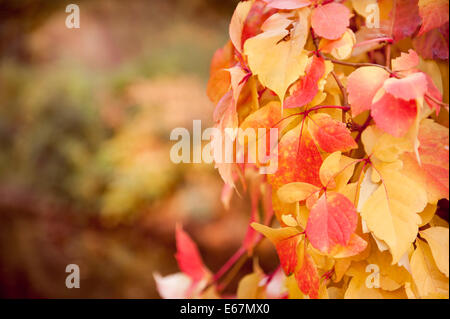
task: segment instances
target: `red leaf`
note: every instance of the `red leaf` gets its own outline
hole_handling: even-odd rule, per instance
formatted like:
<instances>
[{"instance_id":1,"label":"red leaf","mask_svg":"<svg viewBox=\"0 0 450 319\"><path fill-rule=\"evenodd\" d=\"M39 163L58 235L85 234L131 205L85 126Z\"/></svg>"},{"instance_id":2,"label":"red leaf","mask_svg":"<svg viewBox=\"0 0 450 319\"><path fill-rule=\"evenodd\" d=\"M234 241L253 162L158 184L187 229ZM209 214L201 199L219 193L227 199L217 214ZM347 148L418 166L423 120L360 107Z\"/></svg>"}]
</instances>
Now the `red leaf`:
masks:
<instances>
[{"instance_id":1,"label":"red leaf","mask_svg":"<svg viewBox=\"0 0 450 319\"><path fill-rule=\"evenodd\" d=\"M356 229L358 217L356 209L351 201L343 195L333 192L327 192L320 198L312 208L309 215L306 230L306 235L313 247L325 253L327 253L338 244L342 246L347 246L352 235Z\"/></svg>"},{"instance_id":2,"label":"red leaf","mask_svg":"<svg viewBox=\"0 0 450 319\"><path fill-rule=\"evenodd\" d=\"M312 136L322 150L328 153L332 153L337 151L341 151L345 152L358 147L357 143L355 142L345 124L332 118L328 114L320 113L318 114L314 114L310 119L309 126Z\"/></svg>"},{"instance_id":3,"label":"red leaf","mask_svg":"<svg viewBox=\"0 0 450 319\"><path fill-rule=\"evenodd\" d=\"M261 0L257 0L253 5L249 13L245 22L244 27L242 33L242 43L245 43L246 40L255 36L262 32L261 27L266 20L272 15L277 12L276 9L267 8L265 3Z\"/></svg>"},{"instance_id":4,"label":"red leaf","mask_svg":"<svg viewBox=\"0 0 450 319\"><path fill-rule=\"evenodd\" d=\"M279 9L288 9L286 10L297 9L302 8L310 5L312 1L308 0L264 0L267 4L268 7Z\"/></svg>"},{"instance_id":5,"label":"red leaf","mask_svg":"<svg viewBox=\"0 0 450 319\"><path fill-rule=\"evenodd\" d=\"M311 24L314 30L318 35L327 39L333 40L337 40L343 35L350 23L350 18L351 14L349 9L345 6L341 4L337 3L331 3L319 7L313 10L311 18Z\"/></svg>"},{"instance_id":6,"label":"red leaf","mask_svg":"<svg viewBox=\"0 0 450 319\"><path fill-rule=\"evenodd\" d=\"M394 41L397 42L401 40L414 34L417 29L422 21L422 19L419 14L418 0L397 0L395 9L390 13L395 12L393 30L392 30Z\"/></svg>"},{"instance_id":7,"label":"red leaf","mask_svg":"<svg viewBox=\"0 0 450 319\"><path fill-rule=\"evenodd\" d=\"M352 111L353 118L354 117L366 110L370 110L372 105L372 101L376 93L382 86L385 80L389 79L389 73L382 69L377 67L363 67L359 68L349 75L347 85L348 96Z\"/></svg>"},{"instance_id":8,"label":"red leaf","mask_svg":"<svg viewBox=\"0 0 450 319\"><path fill-rule=\"evenodd\" d=\"M395 78L390 78L385 81L383 86L386 91L387 92L396 98L401 99L406 101L410 100L414 100L423 97L427 90L428 86L427 79L424 73L418 72L410 75L404 78L399 79Z\"/></svg>"},{"instance_id":9,"label":"red leaf","mask_svg":"<svg viewBox=\"0 0 450 319\"><path fill-rule=\"evenodd\" d=\"M372 115L377 126L384 131L396 137L401 137L405 135L415 120L417 115L417 105L415 100L406 101L401 99L398 99L386 92L381 98L372 105Z\"/></svg>"},{"instance_id":10,"label":"red leaf","mask_svg":"<svg viewBox=\"0 0 450 319\"><path fill-rule=\"evenodd\" d=\"M197 247L196 245L189 236L186 232L184 232L181 226L177 225L176 230L176 240L177 252L175 256L177 260L180 270L187 275L191 277L194 283L199 281L203 279L207 273L207 271L205 267Z\"/></svg>"},{"instance_id":11,"label":"red leaf","mask_svg":"<svg viewBox=\"0 0 450 319\"><path fill-rule=\"evenodd\" d=\"M290 237L282 240L276 243L276 248L280 261L280 263L286 275L290 275L290 274L294 273L298 261L297 254L297 247L302 237L298 235L296 236Z\"/></svg>"},{"instance_id":12,"label":"red leaf","mask_svg":"<svg viewBox=\"0 0 450 319\"><path fill-rule=\"evenodd\" d=\"M320 279L313 258L307 253L305 245L303 240L299 247L299 258L301 262L300 266L296 269L295 273L295 277L299 288L304 294L309 295L313 299L318 299L319 295Z\"/></svg>"},{"instance_id":13,"label":"red leaf","mask_svg":"<svg viewBox=\"0 0 450 319\"><path fill-rule=\"evenodd\" d=\"M433 29L440 27L449 21L449 4L448 0L419 0L419 13L422 18L423 22L418 34L419 36Z\"/></svg>"},{"instance_id":14,"label":"red leaf","mask_svg":"<svg viewBox=\"0 0 450 319\"><path fill-rule=\"evenodd\" d=\"M297 87L290 97L287 98L284 103L284 108L292 108L301 107L311 102L318 93L318 82L323 76L325 72L325 63L323 58L314 56L311 63L308 66L306 70L306 74L299 82Z\"/></svg>"},{"instance_id":15,"label":"red leaf","mask_svg":"<svg viewBox=\"0 0 450 319\"><path fill-rule=\"evenodd\" d=\"M434 29L414 39L413 42L414 49L425 59L437 59L448 60L449 56L449 44L448 40L449 36L449 24L447 23L438 29Z\"/></svg>"},{"instance_id":16,"label":"red leaf","mask_svg":"<svg viewBox=\"0 0 450 319\"><path fill-rule=\"evenodd\" d=\"M281 187L282 185L294 182L305 182L316 186L321 187L321 184L319 176L319 171L323 161L318 149L308 132L304 129L300 138L300 129L302 125L301 124L285 134L279 143L278 148L278 169L276 173L268 176L270 182L275 190Z\"/></svg>"}]
</instances>

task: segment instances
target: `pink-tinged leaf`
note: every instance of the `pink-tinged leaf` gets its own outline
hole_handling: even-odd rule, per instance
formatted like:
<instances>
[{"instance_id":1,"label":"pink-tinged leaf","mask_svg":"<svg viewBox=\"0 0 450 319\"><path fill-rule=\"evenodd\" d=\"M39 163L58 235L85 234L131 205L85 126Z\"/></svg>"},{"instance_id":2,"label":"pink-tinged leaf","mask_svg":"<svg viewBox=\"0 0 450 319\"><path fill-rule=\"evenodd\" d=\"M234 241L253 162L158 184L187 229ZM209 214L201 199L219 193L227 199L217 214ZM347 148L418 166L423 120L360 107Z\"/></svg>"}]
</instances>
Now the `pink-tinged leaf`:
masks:
<instances>
[{"instance_id":1,"label":"pink-tinged leaf","mask_svg":"<svg viewBox=\"0 0 450 319\"><path fill-rule=\"evenodd\" d=\"M277 9L289 10L302 8L310 5L312 1L308 0L263 0L266 2L269 7Z\"/></svg>"},{"instance_id":2,"label":"pink-tinged leaf","mask_svg":"<svg viewBox=\"0 0 450 319\"><path fill-rule=\"evenodd\" d=\"M229 30L230 38L234 46L238 52L242 53L243 42L242 41L242 35L245 21L250 11L252 4L250 0L245 2L240 2L237 6L234 12L229 26Z\"/></svg>"},{"instance_id":3,"label":"pink-tinged leaf","mask_svg":"<svg viewBox=\"0 0 450 319\"><path fill-rule=\"evenodd\" d=\"M406 175L416 181L421 185L426 185L429 202L434 203L443 198L449 199L449 132L447 128L437 123L430 119L425 119L420 126L418 138L420 143L418 151L421 163L420 165L417 161L416 155L412 152L403 154L401 158L404 164L403 171Z\"/></svg>"},{"instance_id":4,"label":"pink-tinged leaf","mask_svg":"<svg viewBox=\"0 0 450 319\"><path fill-rule=\"evenodd\" d=\"M299 245L298 253L301 264L297 268L295 272L295 277L299 288L304 294L309 295L310 298L314 299L318 299L319 295L320 280L318 272L316 266L312 257L307 253L304 241Z\"/></svg>"},{"instance_id":5,"label":"pink-tinged leaf","mask_svg":"<svg viewBox=\"0 0 450 319\"><path fill-rule=\"evenodd\" d=\"M357 143L355 142L345 124L332 118L327 114L319 113L311 116L308 126L313 138L322 150L328 153L339 151L345 152L358 147Z\"/></svg>"},{"instance_id":6,"label":"pink-tinged leaf","mask_svg":"<svg viewBox=\"0 0 450 319\"><path fill-rule=\"evenodd\" d=\"M353 233L350 238L349 242L346 246L336 245L334 249L329 254L335 258L346 258L350 257L355 256L364 251L367 247L368 243L362 238L355 233Z\"/></svg>"},{"instance_id":7,"label":"pink-tinged leaf","mask_svg":"<svg viewBox=\"0 0 450 319\"><path fill-rule=\"evenodd\" d=\"M296 88L290 97L287 98L284 103L284 108L292 108L301 107L311 102L318 93L318 81L324 76L325 70L325 63L323 58L314 56L311 62L308 66L306 70L306 74L299 82Z\"/></svg>"},{"instance_id":8,"label":"pink-tinged leaf","mask_svg":"<svg viewBox=\"0 0 450 319\"><path fill-rule=\"evenodd\" d=\"M286 184L294 182L305 182L316 186L321 187L319 175L319 171L323 161L320 153L316 145L310 135L304 127L303 132L300 136L300 131L302 124L298 126L285 134L279 143L278 148L278 169L276 173L267 177L269 181L275 190Z\"/></svg>"},{"instance_id":9,"label":"pink-tinged leaf","mask_svg":"<svg viewBox=\"0 0 450 319\"><path fill-rule=\"evenodd\" d=\"M382 130L396 137L401 137L405 135L415 120L417 115L417 105L415 100L406 101L401 99L398 99L388 93L386 93L372 105L372 110L371 114L374 119L377 126Z\"/></svg>"},{"instance_id":10,"label":"pink-tinged leaf","mask_svg":"<svg viewBox=\"0 0 450 319\"><path fill-rule=\"evenodd\" d=\"M158 293L164 299L184 299L189 297L189 292L192 285L192 280L186 274L182 273L177 273L163 277L159 274L155 272L154 277Z\"/></svg>"},{"instance_id":11,"label":"pink-tinged leaf","mask_svg":"<svg viewBox=\"0 0 450 319\"><path fill-rule=\"evenodd\" d=\"M286 275L290 275L290 274L294 273L298 260L297 251L297 247L302 237L297 235L282 240L276 243L276 248L280 261L280 263Z\"/></svg>"},{"instance_id":12,"label":"pink-tinged leaf","mask_svg":"<svg viewBox=\"0 0 450 319\"><path fill-rule=\"evenodd\" d=\"M196 245L189 236L186 232L184 232L181 226L177 225L176 230L176 240L177 252L175 256L177 260L180 270L187 275L192 279L194 283L201 281L205 276L208 272L203 262L197 247Z\"/></svg>"},{"instance_id":13,"label":"pink-tinged leaf","mask_svg":"<svg viewBox=\"0 0 450 319\"><path fill-rule=\"evenodd\" d=\"M320 198L312 208L309 215L306 230L306 235L313 247L324 253L329 253L336 245L347 246L352 235L356 229L358 217L356 210L353 204L348 198L341 194L333 192L327 192Z\"/></svg>"},{"instance_id":14,"label":"pink-tinged leaf","mask_svg":"<svg viewBox=\"0 0 450 319\"><path fill-rule=\"evenodd\" d=\"M347 84L348 98L352 110L352 114L354 117L363 112L371 109L373 99L376 93L383 85L384 81L389 78L389 73L382 69L377 67L362 67L359 68L349 75Z\"/></svg>"},{"instance_id":15,"label":"pink-tinged leaf","mask_svg":"<svg viewBox=\"0 0 450 319\"><path fill-rule=\"evenodd\" d=\"M314 9L311 16L311 24L313 28L317 35L324 38L332 40L337 40L343 35L350 23L351 12L347 7L341 4L337 3L331 3L319 7Z\"/></svg>"},{"instance_id":16,"label":"pink-tinged leaf","mask_svg":"<svg viewBox=\"0 0 450 319\"><path fill-rule=\"evenodd\" d=\"M414 49L425 59L435 59L448 60L449 56L449 23L447 23L438 29L434 29L418 37L414 38L413 43Z\"/></svg>"},{"instance_id":17,"label":"pink-tinged leaf","mask_svg":"<svg viewBox=\"0 0 450 319\"><path fill-rule=\"evenodd\" d=\"M242 43L244 44L246 40L255 36L262 32L261 28L265 21L277 11L276 9L270 8L267 7L265 2L261 0L256 0L253 5L249 13L245 22L244 27L242 33Z\"/></svg>"},{"instance_id":18,"label":"pink-tinged leaf","mask_svg":"<svg viewBox=\"0 0 450 319\"><path fill-rule=\"evenodd\" d=\"M427 79L425 74L421 72L417 72L400 79L394 78L390 78L385 81L383 86L386 92L387 92L396 98L401 99L406 101L413 100L423 97L427 90L428 86Z\"/></svg>"},{"instance_id":19,"label":"pink-tinged leaf","mask_svg":"<svg viewBox=\"0 0 450 319\"><path fill-rule=\"evenodd\" d=\"M422 18L423 22L418 34L419 36L433 29L440 27L449 21L449 0L419 0L419 13Z\"/></svg>"},{"instance_id":20,"label":"pink-tinged leaf","mask_svg":"<svg viewBox=\"0 0 450 319\"><path fill-rule=\"evenodd\" d=\"M418 0L397 0L395 9L391 13L391 18L394 11L395 15L393 18L394 23L392 33L395 43L414 34L417 29L422 21L422 20L419 14Z\"/></svg>"},{"instance_id":21,"label":"pink-tinged leaf","mask_svg":"<svg viewBox=\"0 0 450 319\"><path fill-rule=\"evenodd\" d=\"M408 53L402 52L400 56L397 58L392 60L392 68L394 72L407 71L416 68L419 64L420 63L420 59L418 55L414 50L410 49Z\"/></svg>"},{"instance_id":22,"label":"pink-tinged leaf","mask_svg":"<svg viewBox=\"0 0 450 319\"><path fill-rule=\"evenodd\" d=\"M426 74L428 87L427 85L427 95L425 95L425 100L428 105L430 108L435 110L437 115L439 115L440 109L440 104L435 102L432 98L433 98L438 101L442 102L442 95L438 88L437 88L433 82L432 78L430 76Z\"/></svg>"}]
</instances>

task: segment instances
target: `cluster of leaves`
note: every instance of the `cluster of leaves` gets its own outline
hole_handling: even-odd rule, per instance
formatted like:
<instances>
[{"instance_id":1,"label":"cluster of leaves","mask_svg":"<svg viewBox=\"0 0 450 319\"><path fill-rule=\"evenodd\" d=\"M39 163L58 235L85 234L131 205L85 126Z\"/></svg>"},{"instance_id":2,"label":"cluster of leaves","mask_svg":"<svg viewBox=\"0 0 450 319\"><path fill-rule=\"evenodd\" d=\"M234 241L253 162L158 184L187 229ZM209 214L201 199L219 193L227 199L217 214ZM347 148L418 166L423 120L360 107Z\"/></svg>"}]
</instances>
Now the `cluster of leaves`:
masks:
<instances>
[{"instance_id":1,"label":"cluster of leaves","mask_svg":"<svg viewBox=\"0 0 450 319\"><path fill-rule=\"evenodd\" d=\"M177 257L182 273L165 277L155 276L162 297L218 297L227 281L218 282L226 272L233 273L242 256L253 256L255 246L265 237L275 244L281 267L266 276L255 260L253 272L242 279L236 292L239 298L449 298L448 222L436 215L440 200L449 199L449 129L438 113L448 113L448 104L444 103L440 65L448 69L448 40L441 35L448 34L448 1L438 0L352 1L302 0L254 0L239 2L230 24L230 41L213 56L208 91L209 98L217 104L214 116L217 128L278 128L278 171L264 177L256 172L262 164L215 164L225 183L222 200L227 205L239 181L250 196L253 208L249 228L242 247L215 276L205 267L195 245L180 227L177 231ZM376 4L380 14L380 27L371 29L365 23L369 4ZM248 146L266 142L261 135L252 140L244 140ZM379 270L372 285L368 279L371 267ZM245 143L238 135L235 143ZM273 226L273 216L280 226ZM247 154L235 154L236 158Z\"/></svg>"}]
</instances>

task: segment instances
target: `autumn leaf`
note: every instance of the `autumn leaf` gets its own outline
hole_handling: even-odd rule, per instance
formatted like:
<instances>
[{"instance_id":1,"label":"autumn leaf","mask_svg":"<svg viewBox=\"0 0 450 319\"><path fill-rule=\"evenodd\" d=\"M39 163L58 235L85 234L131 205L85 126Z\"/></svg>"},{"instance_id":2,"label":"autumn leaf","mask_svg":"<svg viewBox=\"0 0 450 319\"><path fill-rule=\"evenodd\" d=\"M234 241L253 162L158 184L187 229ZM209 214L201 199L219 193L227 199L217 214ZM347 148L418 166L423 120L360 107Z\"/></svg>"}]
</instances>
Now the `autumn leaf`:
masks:
<instances>
[{"instance_id":1,"label":"autumn leaf","mask_svg":"<svg viewBox=\"0 0 450 319\"><path fill-rule=\"evenodd\" d=\"M245 21L248 15L253 4L253 1L247 1L243 2L239 2L237 6L231 19L229 30L230 38L234 46L238 52L242 53L242 37Z\"/></svg>"},{"instance_id":2,"label":"autumn leaf","mask_svg":"<svg viewBox=\"0 0 450 319\"><path fill-rule=\"evenodd\" d=\"M323 58L319 57L313 56L312 60L308 66L306 70L306 74L299 82L291 95L285 100L284 107L287 108L293 108L300 107L304 106L312 101L317 94L319 90L318 83L320 79L324 76L325 72L325 62Z\"/></svg>"},{"instance_id":3,"label":"autumn leaf","mask_svg":"<svg viewBox=\"0 0 450 319\"><path fill-rule=\"evenodd\" d=\"M397 42L414 34L414 33L418 28L422 21L422 19L419 13L419 8L418 4L419 0L395 0L395 7L391 12L391 17L393 21L393 27L392 34L395 42Z\"/></svg>"},{"instance_id":4,"label":"autumn leaf","mask_svg":"<svg viewBox=\"0 0 450 319\"><path fill-rule=\"evenodd\" d=\"M354 117L366 110L371 110L373 99L378 91L383 85L385 80L389 79L389 73L380 68L371 66L369 67L363 67L359 68L349 75L348 80L347 87L349 102L351 106L352 114Z\"/></svg>"},{"instance_id":5,"label":"autumn leaf","mask_svg":"<svg viewBox=\"0 0 450 319\"><path fill-rule=\"evenodd\" d=\"M322 39L319 45L319 49L324 53L330 54L335 58L339 60L345 60L351 57L356 41L356 37L354 33L351 29L347 29L341 37L335 40Z\"/></svg>"},{"instance_id":6,"label":"autumn leaf","mask_svg":"<svg viewBox=\"0 0 450 319\"><path fill-rule=\"evenodd\" d=\"M319 296L319 284L320 286L319 276L314 261L307 251L305 241L302 241L298 246L298 254L300 262L295 271L295 278L297 282L299 288L304 294L309 295L313 299L317 299Z\"/></svg>"},{"instance_id":7,"label":"autumn leaf","mask_svg":"<svg viewBox=\"0 0 450 319\"><path fill-rule=\"evenodd\" d=\"M345 124L332 118L328 114L318 113L310 116L308 123L308 129L318 146L327 153L332 153L337 151L341 151L345 152L358 147L351 135Z\"/></svg>"},{"instance_id":8,"label":"autumn leaf","mask_svg":"<svg viewBox=\"0 0 450 319\"><path fill-rule=\"evenodd\" d=\"M401 158L404 165L402 172L411 179L422 185L427 185L426 189L429 203L437 203L438 200L444 198L449 199L449 133L447 128L434 122L429 119L425 119L420 125L418 138L420 143L418 150L421 164L418 162L415 154L411 152L403 154Z\"/></svg>"},{"instance_id":9,"label":"autumn leaf","mask_svg":"<svg viewBox=\"0 0 450 319\"><path fill-rule=\"evenodd\" d=\"M416 242L416 249L412 255L410 260L412 277L417 288L419 296L423 298L438 298L449 299L449 290L448 279L438 269L434 261L430 247L422 240L418 239Z\"/></svg>"},{"instance_id":10,"label":"autumn leaf","mask_svg":"<svg viewBox=\"0 0 450 319\"><path fill-rule=\"evenodd\" d=\"M207 275L208 271L205 267L197 247L196 245L185 231L180 227L182 226L177 225L176 230L176 240L177 250L176 257L180 270L187 275L192 279L194 283L200 281Z\"/></svg>"},{"instance_id":11,"label":"autumn leaf","mask_svg":"<svg viewBox=\"0 0 450 319\"><path fill-rule=\"evenodd\" d=\"M429 31L436 28L440 27L449 21L449 0L419 0L419 13L422 18L423 22L418 34L420 36Z\"/></svg>"},{"instance_id":12,"label":"autumn leaf","mask_svg":"<svg viewBox=\"0 0 450 319\"><path fill-rule=\"evenodd\" d=\"M347 7L343 5L338 3L333 2L328 4L315 8L312 13L311 18L311 25L318 36L331 40L335 40L339 38L343 35L350 23L350 18L351 14Z\"/></svg>"},{"instance_id":13,"label":"autumn leaf","mask_svg":"<svg viewBox=\"0 0 450 319\"><path fill-rule=\"evenodd\" d=\"M336 245L347 246L349 242L352 233L355 231L358 217L355 208L350 200L341 194L332 192L326 192L316 203L311 209L306 229L306 235L308 239L315 248L326 253Z\"/></svg>"},{"instance_id":14,"label":"autumn leaf","mask_svg":"<svg viewBox=\"0 0 450 319\"><path fill-rule=\"evenodd\" d=\"M299 16L297 21L291 21L289 14L279 13L275 14L265 21L262 27L263 33L247 40L244 45L244 52L248 58L248 63L253 74L258 76L259 81L265 86L274 91L279 97L282 102L289 86L300 77L304 75L308 58L306 54L303 50L307 37L309 25L309 16L310 12L309 8L304 8L299 11Z\"/></svg>"},{"instance_id":15,"label":"autumn leaf","mask_svg":"<svg viewBox=\"0 0 450 319\"><path fill-rule=\"evenodd\" d=\"M434 260L439 270L449 278L449 229L444 227L431 227L420 232L421 237L425 239L430 247Z\"/></svg>"},{"instance_id":16,"label":"autumn leaf","mask_svg":"<svg viewBox=\"0 0 450 319\"><path fill-rule=\"evenodd\" d=\"M418 55L414 50L410 49L408 53L402 52L400 56L392 60L392 67L393 71L399 72L402 71L407 71L415 68L419 65L420 61L420 59Z\"/></svg>"},{"instance_id":17,"label":"autumn leaf","mask_svg":"<svg viewBox=\"0 0 450 319\"><path fill-rule=\"evenodd\" d=\"M425 59L434 59L449 60L449 24L448 22L439 28L433 29L413 39L413 46L416 51Z\"/></svg>"},{"instance_id":18,"label":"autumn leaf","mask_svg":"<svg viewBox=\"0 0 450 319\"><path fill-rule=\"evenodd\" d=\"M268 176L269 181L275 190L286 184L293 182L305 182L320 187L319 171L322 163L322 158L313 140L307 130L303 129L301 134L303 124L299 124L297 127L287 132L281 139L278 145L278 169L276 173Z\"/></svg>"},{"instance_id":19,"label":"autumn leaf","mask_svg":"<svg viewBox=\"0 0 450 319\"><path fill-rule=\"evenodd\" d=\"M371 113L377 126L384 131L396 137L401 137L406 134L417 118L417 104L416 100L405 100L396 98L387 92L380 91L375 98L371 109Z\"/></svg>"},{"instance_id":20,"label":"autumn leaf","mask_svg":"<svg viewBox=\"0 0 450 319\"><path fill-rule=\"evenodd\" d=\"M404 78L398 79L394 78L390 78L385 81L383 85L386 92L398 99L401 99L407 101L422 98L427 91L428 85L427 79L424 73L418 72L410 75Z\"/></svg>"},{"instance_id":21,"label":"autumn leaf","mask_svg":"<svg viewBox=\"0 0 450 319\"><path fill-rule=\"evenodd\" d=\"M297 247L302 238L298 229L294 227L286 227L275 229L256 223L252 223L251 225L254 229L262 234L267 238L275 245L281 264L286 275L293 273L298 262L297 251Z\"/></svg>"},{"instance_id":22,"label":"autumn leaf","mask_svg":"<svg viewBox=\"0 0 450 319\"><path fill-rule=\"evenodd\" d=\"M418 230L418 226L421 221L418 213L424 210L427 203L427 198L426 191L418 184L398 171L395 165L387 165L378 169L382 180L380 184L364 203L357 204L362 207L360 214L363 220L367 225L368 229L379 239L386 243L393 257L392 263L397 263L417 236ZM361 192L365 193L365 188L361 187ZM364 187L370 187L370 185Z\"/></svg>"}]
</instances>

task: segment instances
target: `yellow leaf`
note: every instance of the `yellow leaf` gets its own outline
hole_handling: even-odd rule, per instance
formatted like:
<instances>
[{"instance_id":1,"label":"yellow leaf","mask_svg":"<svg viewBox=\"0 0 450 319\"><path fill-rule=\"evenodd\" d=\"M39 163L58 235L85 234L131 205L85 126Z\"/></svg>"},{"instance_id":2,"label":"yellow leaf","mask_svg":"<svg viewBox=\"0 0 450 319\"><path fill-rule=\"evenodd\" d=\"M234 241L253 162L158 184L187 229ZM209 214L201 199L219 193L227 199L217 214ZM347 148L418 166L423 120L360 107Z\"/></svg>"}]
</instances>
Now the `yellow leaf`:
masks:
<instances>
[{"instance_id":1,"label":"yellow leaf","mask_svg":"<svg viewBox=\"0 0 450 319\"><path fill-rule=\"evenodd\" d=\"M299 234L300 233L298 229L294 227L286 227L275 229L276 228L271 228L261 224L256 223L252 223L251 226L252 227L257 231L262 234L270 240L271 242L276 243L282 240Z\"/></svg>"},{"instance_id":2,"label":"yellow leaf","mask_svg":"<svg viewBox=\"0 0 450 319\"><path fill-rule=\"evenodd\" d=\"M360 268L353 268L351 276L353 276L345 293L344 299L406 299L407 296L403 288L398 289L394 291L385 291L382 289L374 287L370 285L370 277L373 273L365 271L365 267Z\"/></svg>"},{"instance_id":3,"label":"yellow leaf","mask_svg":"<svg viewBox=\"0 0 450 319\"><path fill-rule=\"evenodd\" d=\"M321 183L329 189L333 189L335 188L339 189L344 187L348 182L353 174L355 166L357 161L351 158L342 155L341 152L336 152L329 155L323 162L319 172Z\"/></svg>"},{"instance_id":4,"label":"yellow leaf","mask_svg":"<svg viewBox=\"0 0 450 319\"><path fill-rule=\"evenodd\" d=\"M431 295L435 296L440 295L448 297L449 295L449 283L448 278L441 273L434 262L430 247L422 240L418 239L416 242L416 249L413 254L410 261L412 276L420 297L425 298Z\"/></svg>"},{"instance_id":5,"label":"yellow leaf","mask_svg":"<svg viewBox=\"0 0 450 319\"><path fill-rule=\"evenodd\" d=\"M405 152L414 152L414 145L415 137L413 137L415 130L410 130L404 137L398 138L382 131L375 126L370 126L362 133L362 142L368 155L372 155L384 162L393 162L398 160L399 156Z\"/></svg>"},{"instance_id":6,"label":"yellow leaf","mask_svg":"<svg viewBox=\"0 0 450 319\"><path fill-rule=\"evenodd\" d=\"M432 227L420 232L420 234L428 243L431 249L432 254L435 262L440 271L449 277L449 229L442 227Z\"/></svg>"},{"instance_id":7,"label":"yellow leaf","mask_svg":"<svg viewBox=\"0 0 450 319\"><path fill-rule=\"evenodd\" d=\"M279 198L282 202L289 203L293 203L305 200L313 193L318 191L319 188L311 184L300 182L295 182L284 185L279 189L277 193Z\"/></svg>"},{"instance_id":8,"label":"yellow leaf","mask_svg":"<svg viewBox=\"0 0 450 319\"><path fill-rule=\"evenodd\" d=\"M427 224L431 221L435 214L437 209L437 205L429 204L428 204L423 211L419 214L422 220L420 226L421 227Z\"/></svg>"},{"instance_id":9,"label":"yellow leaf","mask_svg":"<svg viewBox=\"0 0 450 319\"><path fill-rule=\"evenodd\" d=\"M340 39L334 40L322 39L320 43L319 47L323 52L331 54L335 58L340 60L344 60L348 59L352 55L352 51L354 46L356 42L356 38L354 33L351 29L347 29Z\"/></svg>"},{"instance_id":10,"label":"yellow leaf","mask_svg":"<svg viewBox=\"0 0 450 319\"><path fill-rule=\"evenodd\" d=\"M401 174L396 170L388 166L383 166L378 169L382 179L382 183L373 193L362 206L361 212L361 216L370 231L379 239L386 243L393 257L393 264L397 263L402 257L417 237L418 227L421 221L420 217L417 213L422 212L427 203L427 195L424 189L417 183Z\"/></svg>"},{"instance_id":11,"label":"yellow leaf","mask_svg":"<svg viewBox=\"0 0 450 319\"><path fill-rule=\"evenodd\" d=\"M259 80L262 84L275 92L283 103L287 88L300 77L304 75L308 60L304 47L308 36L310 13L310 9L306 7L297 11L299 16L296 21L289 20L293 14L279 13L273 15L266 21L262 27L264 32L254 37L247 40L244 45L244 53L247 55L250 68L254 75L257 75ZM292 24L292 30L288 30Z\"/></svg>"}]
</instances>

